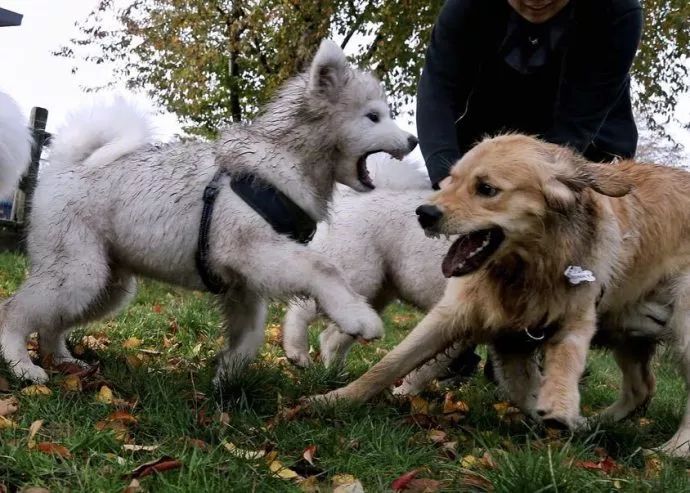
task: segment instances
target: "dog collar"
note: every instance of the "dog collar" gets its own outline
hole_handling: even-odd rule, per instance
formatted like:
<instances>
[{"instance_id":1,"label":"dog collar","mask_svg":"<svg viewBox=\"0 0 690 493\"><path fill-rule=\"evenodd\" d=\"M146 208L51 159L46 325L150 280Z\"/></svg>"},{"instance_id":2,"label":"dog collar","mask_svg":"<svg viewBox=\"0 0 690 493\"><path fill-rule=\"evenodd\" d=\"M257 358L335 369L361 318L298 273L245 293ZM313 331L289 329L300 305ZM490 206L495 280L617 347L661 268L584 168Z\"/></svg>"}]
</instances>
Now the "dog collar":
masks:
<instances>
[{"instance_id":1,"label":"dog collar","mask_svg":"<svg viewBox=\"0 0 690 493\"><path fill-rule=\"evenodd\" d=\"M316 229L316 223L309 215L282 192L253 174L242 174L231 177L230 185L232 190L279 233L287 236L291 239L303 244L308 243L314 236ZM220 180L225 172L219 169L205 188L203 195L203 205L196 256L196 265L201 279L210 292L217 294L226 290L224 283L211 269L209 263L209 234L215 201L220 188Z\"/></svg>"}]
</instances>

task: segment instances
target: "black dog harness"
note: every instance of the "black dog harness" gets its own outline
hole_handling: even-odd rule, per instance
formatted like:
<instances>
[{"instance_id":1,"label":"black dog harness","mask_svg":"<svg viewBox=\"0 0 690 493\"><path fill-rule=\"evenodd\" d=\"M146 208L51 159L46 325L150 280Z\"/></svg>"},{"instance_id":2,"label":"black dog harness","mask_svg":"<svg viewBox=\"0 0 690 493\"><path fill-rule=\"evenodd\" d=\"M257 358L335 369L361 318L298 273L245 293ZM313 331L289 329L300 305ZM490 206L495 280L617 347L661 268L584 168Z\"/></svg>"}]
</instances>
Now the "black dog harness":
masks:
<instances>
[{"instance_id":1,"label":"black dog harness","mask_svg":"<svg viewBox=\"0 0 690 493\"><path fill-rule=\"evenodd\" d=\"M316 222L302 209L283 193L275 187L256 176L251 174L231 175L230 185L232 190L280 234L286 235L291 239L302 244L308 243L314 236L316 229ZM209 233L215 201L220 189L220 180L226 172L218 170L205 189L203 195L203 207L199 230L198 245L196 256L196 264L199 274L209 291L215 294L225 291L226 287L221 279L209 267Z\"/></svg>"}]
</instances>

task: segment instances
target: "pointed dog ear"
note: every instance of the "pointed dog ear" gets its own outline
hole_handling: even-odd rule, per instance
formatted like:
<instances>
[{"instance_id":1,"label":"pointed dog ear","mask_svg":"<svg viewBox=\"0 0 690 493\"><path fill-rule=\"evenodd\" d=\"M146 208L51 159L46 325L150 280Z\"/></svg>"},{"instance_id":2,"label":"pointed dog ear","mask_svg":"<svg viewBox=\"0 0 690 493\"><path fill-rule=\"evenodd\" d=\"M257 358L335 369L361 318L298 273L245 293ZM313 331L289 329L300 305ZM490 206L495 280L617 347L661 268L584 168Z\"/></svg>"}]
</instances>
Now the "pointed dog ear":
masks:
<instances>
[{"instance_id":1,"label":"pointed dog ear","mask_svg":"<svg viewBox=\"0 0 690 493\"><path fill-rule=\"evenodd\" d=\"M335 100L340 90L344 84L348 67L348 62L344 53L340 46L330 40L326 39L322 41L310 67L309 89L312 93L326 98L330 100Z\"/></svg>"}]
</instances>

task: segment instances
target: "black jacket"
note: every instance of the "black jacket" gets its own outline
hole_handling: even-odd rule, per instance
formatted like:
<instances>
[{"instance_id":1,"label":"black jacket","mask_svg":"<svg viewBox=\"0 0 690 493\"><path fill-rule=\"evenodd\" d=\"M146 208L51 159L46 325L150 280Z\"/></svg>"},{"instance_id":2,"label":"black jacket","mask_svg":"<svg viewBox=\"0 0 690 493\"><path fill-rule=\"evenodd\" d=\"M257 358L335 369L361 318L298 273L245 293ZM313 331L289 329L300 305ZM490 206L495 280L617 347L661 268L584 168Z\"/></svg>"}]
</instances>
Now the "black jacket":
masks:
<instances>
[{"instance_id":1,"label":"black jacket","mask_svg":"<svg viewBox=\"0 0 690 493\"><path fill-rule=\"evenodd\" d=\"M418 91L417 106L417 123L420 145L433 185L447 176L449 167L482 137L505 131L516 131L538 135L551 142L570 146L594 161L606 161L615 157L633 157L637 143L637 132L631 108L629 71L640 40L642 24L642 13L639 0L574 0L553 19L542 25L531 24L518 16L505 0L446 0L434 27ZM523 51L538 47L540 43L547 45L541 62L535 69L530 62L517 66L510 61L524 60Z\"/></svg>"}]
</instances>

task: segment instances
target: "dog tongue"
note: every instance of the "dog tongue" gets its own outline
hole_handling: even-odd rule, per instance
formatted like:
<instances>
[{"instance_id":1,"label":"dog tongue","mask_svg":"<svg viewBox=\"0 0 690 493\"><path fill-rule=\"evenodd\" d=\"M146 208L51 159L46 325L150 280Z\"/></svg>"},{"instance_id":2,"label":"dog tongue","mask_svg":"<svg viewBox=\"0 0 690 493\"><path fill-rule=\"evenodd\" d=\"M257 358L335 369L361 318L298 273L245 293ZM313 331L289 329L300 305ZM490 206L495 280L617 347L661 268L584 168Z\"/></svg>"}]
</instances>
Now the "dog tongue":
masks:
<instances>
[{"instance_id":1,"label":"dog tongue","mask_svg":"<svg viewBox=\"0 0 690 493\"><path fill-rule=\"evenodd\" d=\"M447 278L461 276L469 273L479 268L485 259L489 257L492 252L487 248L491 232L490 230L480 230L459 237L451 246L442 263L442 269L443 275Z\"/></svg>"}]
</instances>

